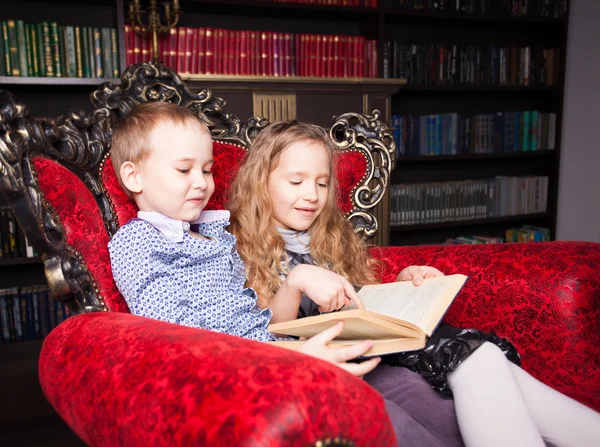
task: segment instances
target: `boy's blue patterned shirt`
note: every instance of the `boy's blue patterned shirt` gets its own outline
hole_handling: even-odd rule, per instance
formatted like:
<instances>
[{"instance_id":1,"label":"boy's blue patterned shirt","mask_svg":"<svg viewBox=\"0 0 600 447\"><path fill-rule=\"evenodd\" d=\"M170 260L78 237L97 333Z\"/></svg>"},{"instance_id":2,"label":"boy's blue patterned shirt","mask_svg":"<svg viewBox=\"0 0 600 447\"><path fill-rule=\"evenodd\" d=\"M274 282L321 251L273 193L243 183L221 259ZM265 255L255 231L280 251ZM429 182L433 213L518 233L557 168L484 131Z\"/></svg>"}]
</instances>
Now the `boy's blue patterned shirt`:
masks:
<instances>
[{"instance_id":1,"label":"boy's blue patterned shirt","mask_svg":"<svg viewBox=\"0 0 600 447\"><path fill-rule=\"evenodd\" d=\"M188 234L189 224L169 218L159 213L151 212L139 212L138 217L125 225L117 232L109 243L109 250L114 279L132 313L138 315L187 326L211 330L261 341L269 341L277 339L266 329L272 315L269 309L262 310L258 307L255 290L245 287L245 267L235 247L236 237L224 229L229 223L229 211L203 211L198 224L192 224L192 229L213 240L207 241L194 238Z\"/></svg>"}]
</instances>

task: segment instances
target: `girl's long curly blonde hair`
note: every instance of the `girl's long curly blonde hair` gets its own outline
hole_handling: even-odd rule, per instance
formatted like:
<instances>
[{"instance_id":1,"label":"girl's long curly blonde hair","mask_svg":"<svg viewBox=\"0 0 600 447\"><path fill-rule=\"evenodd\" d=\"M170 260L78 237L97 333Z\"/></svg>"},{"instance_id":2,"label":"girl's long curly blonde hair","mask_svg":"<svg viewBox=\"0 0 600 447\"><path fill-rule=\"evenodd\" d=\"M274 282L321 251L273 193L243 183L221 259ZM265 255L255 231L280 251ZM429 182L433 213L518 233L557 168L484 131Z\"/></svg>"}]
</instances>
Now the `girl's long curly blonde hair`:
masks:
<instances>
[{"instance_id":1,"label":"girl's long curly blonde hair","mask_svg":"<svg viewBox=\"0 0 600 447\"><path fill-rule=\"evenodd\" d=\"M279 273L287 274L285 244L274 223L271 197L268 192L268 176L278 166L281 153L296 142L319 142L329 153L331 178L328 194L328 199L323 211L309 228L311 256L316 265L326 268L345 277L353 284L361 285L377 283L374 268L379 264L369 253L365 244L359 237L337 206L337 183L334 168L335 147L324 130L316 125L301 123L294 121L272 123L261 131L250 149L231 186L228 208L231 213L231 224L230 229L237 238L237 248L246 265L247 286L254 288L258 293L260 307L267 307L282 283Z\"/></svg>"}]
</instances>

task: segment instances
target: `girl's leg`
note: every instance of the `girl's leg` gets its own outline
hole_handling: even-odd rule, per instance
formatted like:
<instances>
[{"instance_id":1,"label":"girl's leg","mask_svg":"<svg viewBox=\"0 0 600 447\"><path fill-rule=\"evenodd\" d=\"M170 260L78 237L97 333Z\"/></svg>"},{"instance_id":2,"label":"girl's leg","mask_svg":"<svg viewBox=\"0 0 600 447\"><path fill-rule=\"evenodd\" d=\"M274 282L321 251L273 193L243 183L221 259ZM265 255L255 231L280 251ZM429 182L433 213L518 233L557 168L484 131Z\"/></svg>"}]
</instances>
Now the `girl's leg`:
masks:
<instances>
[{"instance_id":1,"label":"girl's leg","mask_svg":"<svg viewBox=\"0 0 600 447\"><path fill-rule=\"evenodd\" d=\"M512 371L510 364L497 346L486 342L473 353L448 376L448 383L453 393L457 419L465 446L484 446L488 447L503 446L544 447L544 442L529 411L527 403L521 393L519 385Z\"/></svg>"},{"instance_id":2,"label":"girl's leg","mask_svg":"<svg viewBox=\"0 0 600 447\"><path fill-rule=\"evenodd\" d=\"M405 368L380 365L372 372L366 375L364 379L383 396L399 445L404 446L442 447L463 446L456 418L453 401L444 399L419 375Z\"/></svg>"},{"instance_id":3,"label":"girl's leg","mask_svg":"<svg viewBox=\"0 0 600 447\"><path fill-rule=\"evenodd\" d=\"M529 411L536 423L539 431L544 439L557 446L566 447L575 446L584 447L600 445L600 414L542 383L517 366L509 362L509 364L521 390L522 395L528 405Z\"/></svg>"}]
</instances>

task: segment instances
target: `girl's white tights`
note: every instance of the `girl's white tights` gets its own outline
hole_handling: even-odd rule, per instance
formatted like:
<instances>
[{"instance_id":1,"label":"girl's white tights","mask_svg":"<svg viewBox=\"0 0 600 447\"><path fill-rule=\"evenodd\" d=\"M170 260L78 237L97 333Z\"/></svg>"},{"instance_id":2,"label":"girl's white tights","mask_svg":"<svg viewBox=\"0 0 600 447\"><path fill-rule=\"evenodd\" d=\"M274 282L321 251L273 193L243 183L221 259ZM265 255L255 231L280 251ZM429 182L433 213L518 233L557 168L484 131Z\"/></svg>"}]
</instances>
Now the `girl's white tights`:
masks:
<instances>
[{"instance_id":1,"label":"girl's white tights","mask_svg":"<svg viewBox=\"0 0 600 447\"><path fill-rule=\"evenodd\" d=\"M545 441L559 447L576 447L600 446L600 414L568 397L545 385L508 360L497 346L486 342L472 354L453 372L448 375L448 382L454 396L455 406L459 427L466 446L489 447L502 446L545 447Z\"/></svg>"}]
</instances>

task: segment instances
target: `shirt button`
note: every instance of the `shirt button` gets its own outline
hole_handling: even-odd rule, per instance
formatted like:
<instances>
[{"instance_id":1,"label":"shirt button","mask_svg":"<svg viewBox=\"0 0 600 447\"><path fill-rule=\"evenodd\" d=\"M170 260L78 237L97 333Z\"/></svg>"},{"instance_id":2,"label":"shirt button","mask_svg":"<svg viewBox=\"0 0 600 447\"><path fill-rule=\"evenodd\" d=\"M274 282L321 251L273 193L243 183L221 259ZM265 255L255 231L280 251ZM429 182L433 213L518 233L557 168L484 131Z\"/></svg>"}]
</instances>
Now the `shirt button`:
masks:
<instances>
[{"instance_id":1,"label":"shirt button","mask_svg":"<svg viewBox=\"0 0 600 447\"><path fill-rule=\"evenodd\" d=\"M175 231L173 232L172 233L173 238L178 238L180 235L180 233Z\"/></svg>"}]
</instances>

